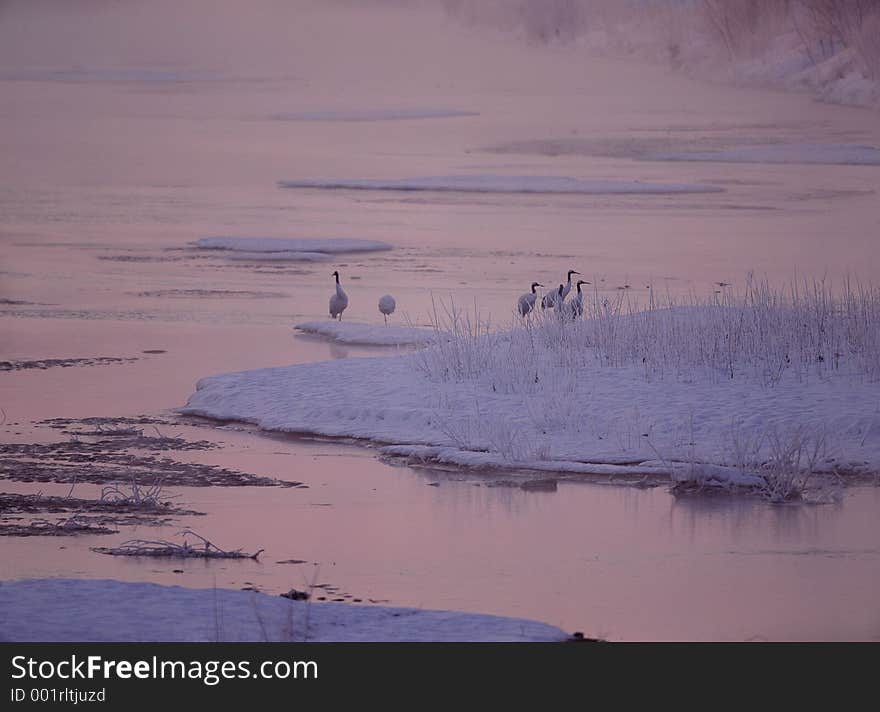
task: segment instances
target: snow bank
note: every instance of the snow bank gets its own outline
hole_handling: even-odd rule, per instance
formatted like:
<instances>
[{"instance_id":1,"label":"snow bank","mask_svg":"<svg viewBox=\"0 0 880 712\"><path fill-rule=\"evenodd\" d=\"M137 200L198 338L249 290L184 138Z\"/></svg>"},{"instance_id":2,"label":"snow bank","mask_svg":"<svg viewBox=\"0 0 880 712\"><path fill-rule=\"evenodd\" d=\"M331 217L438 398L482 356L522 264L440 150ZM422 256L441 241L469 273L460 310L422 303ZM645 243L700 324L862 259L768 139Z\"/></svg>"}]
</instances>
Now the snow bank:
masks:
<instances>
[{"instance_id":1,"label":"snow bank","mask_svg":"<svg viewBox=\"0 0 880 712\"><path fill-rule=\"evenodd\" d=\"M394 326L376 325L358 322L351 322L327 320L302 323L296 326L297 330L307 333L322 336L335 341L348 344L387 346L410 345L417 345L430 343L434 338L434 332L430 330L401 326Z\"/></svg>"},{"instance_id":2,"label":"snow bank","mask_svg":"<svg viewBox=\"0 0 880 712\"><path fill-rule=\"evenodd\" d=\"M302 188L368 190L466 192L482 193L588 194L662 194L723 192L723 187L701 184L651 183L635 181L583 180L570 177L545 176L461 175L457 176L438 176L402 179L305 179L281 181L279 185L285 188Z\"/></svg>"},{"instance_id":3,"label":"snow bank","mask_svg":"<svg viewBox=\"0 0 880 712\"><path fill-rule=\"evenodd\" d=\"M251 422L266 430L366 439L397 447L384 453L468 467L500 467L601 474L666 474L687 462L728 467L711 473L710 479L747 484L755 482L747 472L737 481L733 464L766 433L824 433L831 448L823 468L880 470L880 382L834 374L806 382L791 374L770 387L749 379L707 379L697 375L650 377L641 365L611 367L587 360L574 374L557 367L548 356L547 368L523 378L523 391L518 391L503 374L490 370L481 377L436 381L426 376L421 359L431 357L437 346L413 354L393 357L348 359L232 373L202 379L181 412L223 420ZM517 363L510 362L512 378L517 378Z\"/></svg>"},{"instance_id":4,"label":"snow bank","mask_svg":"<svg viewBox=\"0 0 880 712\"><path fill-rule=\"evenodd\" d=\"M650 160L731 162L736 163L797 163L820 164L880 165L880 149L866 145L798 143L796 144L775 144L759 146L747 146L715 151L693 152L659 153L646 156Z\"/></svg>"},{"instance_id":5,"label":"snow bank","mask_svg":"<svg viewBox=\"0 0 880 712\"><path fill-rule=\"evenodd\" d=\"M448 109L417 108L415 109L394 109L354 110L344 111L338 110L279 113L272 117L277 120L289 121L322 122L359 122L392 121L479 116L477 112Z\"/></svg>"},{"instance_id":6,"label":"snow bank","mask_svg":"<svg viewBox=\"0 0 880 712\"><path fill-rule=\"evenodd\" d=\"M568 637L562 630L539 622L468 613L333 603L307 603L254 592L223 589L194 589L110 580L40 579L0 583L0 640L46 642L258 641L376 642L381 641L559 641ZM304 629L308 605L308 630Z\"/></svg>"},{"instance_id":7,"label":"snow bank","mask_svg":"<svg viewBox=\"0 0 880 712\"><path fill-rule=\"evenodd\" d=\"M310 253L331 254L385 251L393 249L391 245L381 241L353 238L293 238L219 236L199 238L194 244L197 248L255 253Z\"/></svg>"}]
</instances>

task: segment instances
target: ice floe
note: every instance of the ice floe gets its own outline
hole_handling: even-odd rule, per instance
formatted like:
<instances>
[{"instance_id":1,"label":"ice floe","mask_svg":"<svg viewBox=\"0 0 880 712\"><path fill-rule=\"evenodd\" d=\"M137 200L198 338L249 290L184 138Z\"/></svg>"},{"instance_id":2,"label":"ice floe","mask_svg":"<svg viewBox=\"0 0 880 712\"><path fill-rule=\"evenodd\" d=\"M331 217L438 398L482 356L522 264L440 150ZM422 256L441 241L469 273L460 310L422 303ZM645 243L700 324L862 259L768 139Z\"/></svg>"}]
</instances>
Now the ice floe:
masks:
<instances>
[{"instance_id":1,"label":"ice floe","mask_svg":"<svg viewBox=\"0 0 880 712\"><path fill-rule=\"evenodd\" d=\"M427 108L413 108L411 109L378 109L356 110L336 110L289 112L278 113L272 117L277 120L288 121L317 122L360 122L393 121L467 117L478 116L477 112L449 109Z\"/></svg>"},{"instance_id":2,"label":"ice floe","mask_svg":"<svg viewBox=\"0 0 880 712\"><path fill-rule=\"evenodd\" d=\"M302 188L395 191L433 191L479 193L589 194L651 194L706 193L724 192L722 187L708 184L661 183L621 180L586 180L561 176L459 175L455 176L437 176L401 179L301 179L280 181L279 186L286 188Z\"/></svg>"}]
</instances>

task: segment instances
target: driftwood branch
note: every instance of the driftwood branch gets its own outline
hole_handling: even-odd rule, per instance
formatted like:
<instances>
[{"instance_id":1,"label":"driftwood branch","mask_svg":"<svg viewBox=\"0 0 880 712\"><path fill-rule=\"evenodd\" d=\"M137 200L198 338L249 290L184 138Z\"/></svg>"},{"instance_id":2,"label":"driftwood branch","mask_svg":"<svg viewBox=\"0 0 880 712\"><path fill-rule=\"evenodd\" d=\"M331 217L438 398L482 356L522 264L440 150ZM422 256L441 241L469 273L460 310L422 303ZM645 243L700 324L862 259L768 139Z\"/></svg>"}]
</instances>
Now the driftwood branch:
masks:
<instances>
[{"instance_id":1,"label":"driftwood branch","mask_svg":"<svg viewBox=\"0 0 880 712\"><path fill-rule=\"evenodd\" d=\"M126 541L116 547L92 547L94 552L115 556L139 556L181 558L257 559L264 549L260 549L253 553L244 552L240 549L232 550L223 550L204 537L191 530L186 530L181 533L184 538L182 544L165 540L149 540L135 539ZM186 539L189 535L201 541L201 545L193 545Z\"/></svg>"}]
</instances>

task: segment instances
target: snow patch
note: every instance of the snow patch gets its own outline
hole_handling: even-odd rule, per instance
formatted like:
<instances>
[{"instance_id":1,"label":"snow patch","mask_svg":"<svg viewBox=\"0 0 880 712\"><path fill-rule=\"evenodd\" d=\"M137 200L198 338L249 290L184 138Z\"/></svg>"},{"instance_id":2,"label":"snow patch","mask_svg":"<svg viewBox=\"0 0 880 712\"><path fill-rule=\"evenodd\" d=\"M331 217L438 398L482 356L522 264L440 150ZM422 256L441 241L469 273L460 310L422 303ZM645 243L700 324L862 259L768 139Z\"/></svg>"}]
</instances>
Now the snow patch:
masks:
<instances>
[{"instance_id":1,"label":"snow patch","mask_svg":"<svg viewBox=\"0 0 880 712\"><path fill-rule=\"evenodd\" d=\"M311 321L296 325L296 329L303 332L318 335L339 342L349 344L387 346L412 345L422 345L430 343L435 340L435 331L403 326L394 326L376 325L359 322L351 322L327 320L325 321Z\"/></svg>"},{"instance_id":2,"label":"snow patch","mask_svg":"<svg viewBox=\"0 0 880 712\"><path fill-rule=\"evenodd\" d=\"M35 579L1 583L0 590L0 639L11 641L46 642L116 642L313 641L320 642L439 641L460 642L497 641L561 641L568 637L561 629L535 621L469 613L325 602L302 602L255 592L224 589L195 589L111 580Z\"/></svg>"},{"instance_id":3,"label":"snow patch","mask_svg":"<svg viewBox=\"0 0 880 712\"><path fill-rule=\"evenodd\" d=\"M478 193L590 194L652 194L709 193L723 192L723 187L701 184L653 183L636 181L588 180L559 176L459 175L455 176L437 176L401 179L303 179L280 181L279 186L286 188L301 188L402 191L432 191Z\"/></svg>"}]
</instances>

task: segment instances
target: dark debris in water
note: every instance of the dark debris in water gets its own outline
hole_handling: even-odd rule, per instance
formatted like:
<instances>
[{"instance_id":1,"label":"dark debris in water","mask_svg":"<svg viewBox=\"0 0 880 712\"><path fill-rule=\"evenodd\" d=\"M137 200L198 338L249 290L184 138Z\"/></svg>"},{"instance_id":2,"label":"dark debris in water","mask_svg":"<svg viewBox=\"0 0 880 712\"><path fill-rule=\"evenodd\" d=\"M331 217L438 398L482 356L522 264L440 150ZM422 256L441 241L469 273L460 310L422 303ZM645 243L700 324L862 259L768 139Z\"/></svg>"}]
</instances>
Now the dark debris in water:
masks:
<instances>
[{"instance_id":1,"label":"dark debris in water","mask_svg":"<svg viewBox=\"0 0 880 712\"><path fill-rule=\"evenodd\" d=\"M107 527L78 519L71 519L65 521L51 522L43 520L30 522L26 524L0 524L0 537L61 536L72 536L80 534L113 534L118 533L118 529L111 529Z\"/></svg>"},{"instance_id":2,"label":"dark debris in water","mask_svg":"<svg viewBox=\"0 0 880 712\"><path fill-rule=\"evenodd\" d=\"M34 360L16 360L0 361L0 371L15 371L36 369L41 370L58 367L64 368L82 366L108 365L132 362L138 359L133 357L93 357L87 358L48 359Z\"/></svg>"},{"instance_id":3,"label":"dark debris in water","mask_svg":"<svg viewBox=\"0 0 880 712\"><path fill-rule=\"evenodd\" d=\"M55 418L38 421L36 425L47 426L55 429L64 430L76 427L86 426L107 431L119 430L128 427L147 425L161 425L176 426L181 424L177 421L159 417L142 415L134 417L108 417L100 416L80 418Z\"/></svg>"},{"instance_id":4,"label":"dark debris in water","mask_svg":"<svg viewBox=\"0 0 880 712\"><path fill-rule=\"evenodd\" d=\"M87 513L94 514L104 513L116 515L134 513L148 515L199 515L204 513L175 507L170 503L156 503L152 502L136 503L128 501L91 499L36 494L0 493L0 516L6 517L10 515L31 514Z\"/></svg>"},{"instance_id":5,"label":"dark debris in water","mask_svg":"<svg viewBox=\"0 0 880 712\"><path fill-rule=\"evenodd\" d=\"M66 441L50 443L0 443L0 478L22 482L86 483L103 485L123 482L147 487L159 480L166 486L267 486L290 487L306 486L299 482L278 480L270 477L259 476L209 464L177 461L161 454L171 451L206 450L217 446L206 441L188 441L182 438L162 436L151 437L140 432L123 431L112 435L105 431L92 432L88 440L75 437Z\"/></svg>"},{"instance_id":6,"label":"dark debris in water","mask_svg":"<svg viewBox=\"0 0 880 712\"><path fill-rule=\"evenodd\" d=\"M0 536L69 536L79 534L104 534L117 533L120 526L136 526L143 525L156 526L169 524L174 516L189 515L200 515L204 513L173 506L170 502L150 500L137 502L117 499L88 499L37 494L0 493ZM52 515L68 515L49 520L44 517Z\"/></svg>"},{"instance_id":7,"label":"dark debris in water","mask_svg":"<svg viewBox=\"0 0 880 712\"><path fill-rule=\"evenodd\" d=\"M302 601L310 599L310 594L304 591L300 591L292 587L288 592L280 594L280 596L291 600L298 601Z\"/></svg>"}]
</instances>

